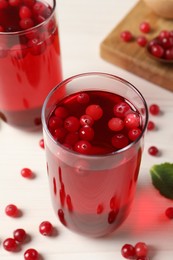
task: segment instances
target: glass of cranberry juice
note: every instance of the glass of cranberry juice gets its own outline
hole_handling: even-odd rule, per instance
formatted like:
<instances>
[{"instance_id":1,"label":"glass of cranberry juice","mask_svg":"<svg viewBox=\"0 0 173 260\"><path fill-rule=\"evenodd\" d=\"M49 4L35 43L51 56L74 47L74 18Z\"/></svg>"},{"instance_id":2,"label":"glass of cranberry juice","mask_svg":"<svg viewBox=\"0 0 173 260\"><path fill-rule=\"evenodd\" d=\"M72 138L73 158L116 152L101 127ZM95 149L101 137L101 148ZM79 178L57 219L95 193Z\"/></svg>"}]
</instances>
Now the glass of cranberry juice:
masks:
<instances>
[{"instance_id":1,"label":"glass of cranberry juice","mask_svg":"<svg viewBox=\"0 0 173 260\"><path fill-rule=\"evenodd\" d=\"M9 124L18 127L25 129L34 129L40 125L41 125L41 109L45 98L51 89L57 85L62 79L62 75L60 51L58 29L55 11L56 5L55 0L46 0L46 2L42 0L10 0L8 1L1 1L0 6L0 93L0 117Z\"/></svg>"},{"instance_id":2,"label":"glass of cranberry juice","mask_svg":"<svg viewBox=\"0 0 173 260\"><path fill-rule=\"evenodd\" d=\"M77 75L63 81L49 93L44 103L42 111L42 118L48 176L52 201L55 213L63 225L71 230L84 235L92 237L98 237L106 235L116 230L129 214L135 191L141 160L145 132L148 119L148 112L146 103L140 92L131 84L125 80L113 75L93 72Z\"/></svg>"}]
</instances>

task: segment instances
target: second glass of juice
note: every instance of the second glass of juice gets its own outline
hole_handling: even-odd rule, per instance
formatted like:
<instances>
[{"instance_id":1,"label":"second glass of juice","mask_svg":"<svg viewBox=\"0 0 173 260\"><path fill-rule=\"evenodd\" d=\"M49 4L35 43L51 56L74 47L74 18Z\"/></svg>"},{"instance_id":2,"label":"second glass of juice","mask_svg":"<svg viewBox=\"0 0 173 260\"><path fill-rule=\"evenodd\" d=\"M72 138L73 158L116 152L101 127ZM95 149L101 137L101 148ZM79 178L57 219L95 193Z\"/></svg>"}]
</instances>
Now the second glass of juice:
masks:
<instances>
[{"instance_id":1,"label":"second glass of juice","mask_svg":"<svg viewBox=\"0 0 173 260\"><path fill-rule=\"evenodd\" d=\"M134 196L140 167L145 132L148 119L148 112L146 103L140 92L131 84L125 80L114 75L102 73L84 73L65 80L50 92L44 103L42 113L42 118L48 176L52 201L55 213L63 225L76 232L87 236L98 237L106 235L116 230L127 217L129 213Z\"/></svg>"},{"instance_id":2,"label":"second glass of juice","mask_svg":"<svg viewBox=\"0 0 173 260\"><path fill-rule=\"evenodd\" d=\"M48 0L44 1L40 0L15 0L11 1L1 1L0 8L0 94L0 117L10 125L24 129L34 129L41 125L41 110L44 100L51 89L62 81L62 73L60 52L58 28L56 17L56 4L55 0Z\"/></svg>"}]
</instances>

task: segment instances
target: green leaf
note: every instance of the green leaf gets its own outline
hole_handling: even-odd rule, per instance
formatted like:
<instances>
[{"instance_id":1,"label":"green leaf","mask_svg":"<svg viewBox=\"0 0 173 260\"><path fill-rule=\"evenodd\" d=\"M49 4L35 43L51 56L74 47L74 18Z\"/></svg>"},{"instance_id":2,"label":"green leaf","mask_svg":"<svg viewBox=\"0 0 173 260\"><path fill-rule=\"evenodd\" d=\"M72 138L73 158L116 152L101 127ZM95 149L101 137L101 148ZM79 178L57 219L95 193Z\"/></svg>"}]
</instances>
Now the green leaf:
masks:
<instances>
[{"instance_id":1,"label":"green leaf","mask_svg":"<svg viewBox=\"0 0 173 260\"><path fill-rule=\"evenodd\" d=\"M169 163L165 162L167 163L164 163L152 166L151 170L150 168L151 179L152 177L152 182L154 186L160 193L162 195L167 198L172 199L173 199L173 164Z\"/></svg>"}]
</instances>

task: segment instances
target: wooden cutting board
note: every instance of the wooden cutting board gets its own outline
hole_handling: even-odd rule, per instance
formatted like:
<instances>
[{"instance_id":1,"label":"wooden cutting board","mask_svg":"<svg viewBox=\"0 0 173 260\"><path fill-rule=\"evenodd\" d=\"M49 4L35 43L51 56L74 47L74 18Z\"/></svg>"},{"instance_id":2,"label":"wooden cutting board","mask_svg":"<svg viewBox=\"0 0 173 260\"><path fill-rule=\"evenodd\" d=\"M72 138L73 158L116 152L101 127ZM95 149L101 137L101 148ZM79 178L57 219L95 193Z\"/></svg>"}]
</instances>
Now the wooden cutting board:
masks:
<instances>
[{"instance_id":1,"label":"wooden cutting board","mask_svg":"<svg viewBox=\"0 0 173 260\"><path fill-rule=\"evenodd\" d=\"M173 30L173 20L167 20L160 17L153 13L150 8L148 8L142 0L136 4L136 5L127 15L109 34L103 41L100 46L100 54L103 59L111 63L119 66L139 76L168 90L173 91L173 64L164 64L156 61L146 55L146 47L140 47L135 40L127 43L122 41L120 38L120 33L125 30L131 31L135 37L142 35L139 29L139 24L144 21L148 21L152 27L152 31L148 34L144 34L147 38L149 40L153 38L162 30Z\"/></svg>"}]
</instances>

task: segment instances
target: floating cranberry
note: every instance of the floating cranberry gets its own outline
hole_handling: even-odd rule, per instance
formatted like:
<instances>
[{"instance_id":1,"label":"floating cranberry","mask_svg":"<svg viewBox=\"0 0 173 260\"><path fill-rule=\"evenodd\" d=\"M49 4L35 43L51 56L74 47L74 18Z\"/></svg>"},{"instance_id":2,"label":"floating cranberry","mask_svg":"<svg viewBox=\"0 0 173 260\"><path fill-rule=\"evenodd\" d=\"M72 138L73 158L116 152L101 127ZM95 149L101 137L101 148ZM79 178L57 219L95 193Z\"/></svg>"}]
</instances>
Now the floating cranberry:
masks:
<instances>
[{"instance_id":1,"label":"floating cranberry","mask_svg":"<svg viewBox=\"0 0 173 260\"><path fill-rule=\"evenodd\" d=\"M16 229L13 233L13 236L15 240L16 241L21 243L25 241L26 237L26 233L24 229L18 228L20 229Z\"/></svg>"},{"instance_id":2,"label":"floating cranberry","mask_svg":"<svg viewBox=\"0 0 173 260\"><path fill-rule=\"evenodd\" d=\"M77 102L83 104L87 104L89 102L90 98L88 94L84 92L80 93L79 93L77 97Z\"/></svg>"},{"instance_id":3,"label":"floating cranberry","mask_svg":"<svg viewBox=\"0 0 173 260\"><path fill-rule=\"evenodd\" d=\"M142 242L138 242L135 246L135 253L137 257L146 257L148 253L148 248L146 244L147 243Z\"/></svg>"},{"instance_id":4,"label":"floating cranberry","mask_svg":"<svg viewBox=\"0 0 173 260\"><path fill-rule=\"evenodd\" d=\"M147 45L148 41L146 37L144 36L138 36L136 42L137 40L138 45L142 47L145 47Z\"/></svg>"},{"instance_id":5,"label":"floating cranberry","mask_svg":"<svg viewBox=\"0 0 173 260\"><path fill-rule=\"evenodd\" d=\"M46 236L50 236L51 235L53 231L53 227L51 223L48 221L43 221L39 226L39 231L42 235Z\"/></svg>"},{"instance_id":6,"label":"floating cranberry","mask_svg":"<svg viewBox=\"0 0 173 260\"><path fill-rule=\"evenodd\" d=\"M168 207L165 212L165 214L169 219L173 219L173 207Z\"/></svg>"},{"instance_id":7,"label":"floating cranberry","mask_svg":"<svg viewBox=\"0 0 173 260\"><path fill-rule=\"evenodd\" d=\"M116 117L118 118L112 118L108 121L108 125L109 129L111 129L113 131L121 131L124 127L124 121L120 118Z\"/></svg>"},{"instance_id":8,"label":"floating cranberry","mask_svg":"<svg viewBox=\"0 0 173 260\"><path fill-rule=\"evenodd\" d=\"M19 6L21 4L21 0L9 0L9 5L15 7Z\"/></svg>"},{"instance_id":9,"label":"floating cranberry","mask_svg":"<svg viewBox=\"0 0 173 260\"><path fill-rule=\"evenodd\" d=\"M125 116L127 113L131 111L131 109L129 105L125 102L121 102L117 104L116 104L113 109L114 115L121 118Z\"/></svg>"},{"instance_id":10,"label":"floating cranberry","mask_svg":"<svg viewBox=\"0 0 173 260\"><path fill-rule=\"evenodd\" d=\"M53 134L53 138L54 136L55 140L62 142L63 142L65 137L67 133L67 130L65 128L61 127L60 127L56 129L55 130Z\"/></svg>"},{"instance_id":11,"label":"floating cranberry","mask_svg":"<svg viewBox=\"0 0 173 260\"><path fill-rule=\"evenodd\" d=\"M37 250L33 248L31 248L27 249L24 253L24 259L27 260L38 260L39 259L39 255Z\"/></svg>"},{"instance_id":12,"label":"floating cranberry","mask_svg":"<svg viewBox=\"0 0 173 260\"><path fill-rule=\"evenodd\" d=\"M134 259L135 257L135 247L134 249L133 245L129 244L125 244L121 249L121 253L124 258L130 259Z\"/></svg>"},{"instance_id":13,"label":"floating cranberry","mask_svg":"<svg viewBox=\"0 0 173 260\"><path fill-rule=\"evenodd\" d=\"M16 217L17 216L19 211L16 205L12 204L10 204L5 207L5 211L6 215L10 216L11 217Z\"/></svg>"},{"instance_id":14,"label":"floating cranberry","mask_svg":"<svg viewBox=\"0 0 173 260\"><path fill-rule=\"evenodd\" d=\"M81 127L79 131L79 133L80 139L89 141L93 140L94 136L94 132L93 128L87 125L86 125L82 127Z\"/></svg>"},{"instance_id":15,"label":"floating cranberry","mask_svg":"<svg viewBox=\"0 0 173 260\"><path fill-rule=\"evenodd\" d=\"M101 107L100 106L96 104L91 104L93 105L89 105L86 109L86 114L90 116L95 120L99 120L102 116L103 115L103 111Z\"/></svg>"},{"instance_id":16,"label":"floating cranberry","mask_svg":"<svg viewBox=\"0 0 173 260\"><path fill-rule=\"evenodd\" d=\"M79 134L76 130L76 132L70 132L66 134L64 141L64 145L67 145L65 146L69 145L70 147L74 145L79 139Z\"/></svg>"},{"instance_id":17,"label":"floating cranberry","mask_svg":"<svg viewBox=\"0 0 173 260\"><path fill-rule=\"evenodd\" d=\"M37 0L23 0L24 5L28 6L29 7L33 7L36 1Z\"/></svg>"},{"instance_id":18,"label":"floating cranberry","mask_svg":"<svg viewBox=\"0 0 173 260\"><path fill-rule=\"evenodd\" d=\"M126 115L124 119L125 126L128 128L136 128L140 126L140 118L138 114L136 113L130 113Z\"/></svg>"},{"instance_id":19,"label":"floating cranberry","mask_svg":"<svg viewBox=\"0 0 173 260\"><path fill-rule=\"evenodd\" d=\"M151 27L149 22L145 21L141 23L139 27L140 31L144 33L149 33L151 31Z\"/></svg>"},{"instance_id":20,"label":"floating cranberry","mask_svg":"<svg viewBox=\"0 0 173 260\"><path fill-rule=\"evenodd\" d=\"M76 142L74 146L74 151L75 151L82 154L89 154L91 150L92 146L87 140L81 140L77 142Z\"/></svg>"},{"instance_id":21,"label":"floating cranberry","mask_svg":"<svg viewBox=\"0 0 173 260\"><path fill-rule=\"evenodd\" d=\"M26 6L24 6L24 5L20 7L19 11L19 15L21 19L31 18L32 16L32 12L30 8ZM18 1L20 0L16 0Z\"/></svg>"},{"instance_id":22,"label":"floating cranberry","mask_svg":"<svg viewBox=\"0 0 173 260\"><path fill-rule=\"evenodd\" d=\"M64 122L64 127L67 131L72 132L74 132L78 130L80 126L80 122L78 118L74 116L69 116L71 117L67 117Z\"/></svg>"},{"instance_id":23,"label":"floating cranberry","mask_svg":"<svg viewBox=\"0 0 173 260\"><path fill-rule=\"evenodd\" d=\"M10 251L15 251L17 248L17 244L14 238L8 238L3 241L3 246L5 250Z\"/></svg>"},{"instance_id":24,"label":"floating cranberry","mask_svg":"<svg viewBox=\"0 0 173 260\"><path fill-rule=\"evenodd\" d=\"M26 29L32 28L34 25L34 21L30 18L25 18L21 19L19 23L21 28L25 30Z\"/></svg>"},{"instance_id":25,"label":"floating cranberry","mask_svg":"<svg viewBox=\"0 0 173 260\"><path fill-rule=\"evenodd\" d=\"M33 10L33 14L36 16L41 15L43 15L46 8L46 7L43 3L39 2L36 2L33 7L32 10Z\"/></svg>"},{"instance_id":26,"label":"floating cranberry","mask_svg":"<svg viewBox=\"0 0 173 260\"><path fill-rule=\"evenodd\" d=\"M80 118L80 123L82 126L89 125L87 126L92 126L94 123L94 121L92 117L88 115L82 115Z\"/></svg>"},{"instance_id":27,"label":"floating cranberry","mask_svg":"<svg viewBox=\"0 0 173 260\"><path fill-rule=\"evenodd\" d=\"M149 121L147 126L147 130L151 131L155 129L155 123L153 121Z\"/></svg>"},{"instance_id":28,"label":"floating cranberry","mask_svg":"<svg viewBox=\"0 0 173 260\"><path fill-rule=\"evenodd\" d=\"M27 168L23 168L21 171L21 175L25 178L32 178L33 177L33 173L31 169Z\"/></svg>"},{"instance_id":29,"label":"floating cranberry","mask_svg":"<svg viewBox=\"0 0 173 260\"><path fill-rule=\"evenodd\" d=\"M68 109L62 106L58 106L55 110L54 112L55 116L59 117L63 119L65 119L69 114L68 110L66 110Z\"/></svg>"},{"instance_id":30,"label":"floating cranberry","mask_svg":"<svg viewBox=\"0 0 173 260\"><path fill-rule=\"evenodd\" d=\"M112 145L117 149L121 149L128 145L129 141L127 137L123 134L121 133L117 133L119 134L115 134L112 138Z\"/></svg>"},{"instance_id":31,"label":"floating cranberry","mask_svg":"<svg viewBox=\"0 0 173 260\"><path fill-rule=\"evenodd\" d=\"M56 128L61 127L63 126L63 122L62 118L56 116L52 116L52 118L51 116L48 123L48 127L51 132L56 129Z\"/></svg>"},{"instance_id":32,"label":"floating cranberry","mask_svg":"<svg viewBox=\"0 0 173 260\"><path fill-rule=\"evenodd\" d=\"M156 104L151 104L149 107L149 112L153 115L158 115L160 112L160 107Z\"/></svg>"},{"instance_id":33,"label":"floating cranberry","mask_svg":"<svg viewBox=\"0 0 173 260\"><path fill-rule=\"evenodd\" d=\"M134 37L133 36L133 35L130 31L126 30L124 32L123 30L120 34L121 39L126 42L128 42L132 41Z\"/></svg>"},{"instance_id":34,"label":"floating cranberry","mask_svg":"<svg viewBox=\"0 0 173 260\"><path fill-rule=\"evenodd\" d=\"M137 128L133 128L129 130L128 135L128 136L131 141L135 141L141 134L142 133L141 129Z\"/></svg>"},{"instance_id":35,"label":"floating cranberry","mask_svg":"<svg viewBox=\"0 0 173 260\"><path fill-rule=\"evenodd\" d=\"M154 156L158 155L159 151L157 147L153 146L151 146L150 148L149 146L148 153L153 156Z\"/></svg>"}]
</instances>

